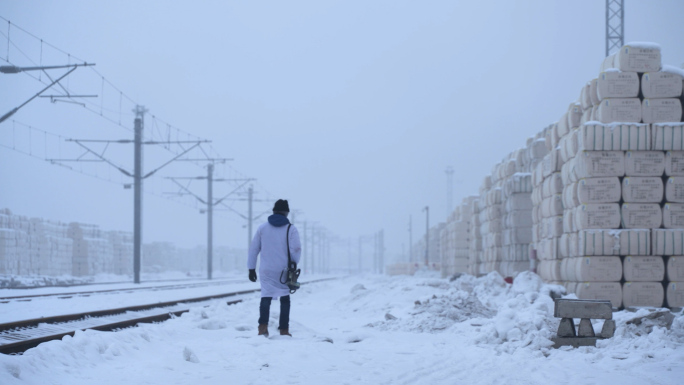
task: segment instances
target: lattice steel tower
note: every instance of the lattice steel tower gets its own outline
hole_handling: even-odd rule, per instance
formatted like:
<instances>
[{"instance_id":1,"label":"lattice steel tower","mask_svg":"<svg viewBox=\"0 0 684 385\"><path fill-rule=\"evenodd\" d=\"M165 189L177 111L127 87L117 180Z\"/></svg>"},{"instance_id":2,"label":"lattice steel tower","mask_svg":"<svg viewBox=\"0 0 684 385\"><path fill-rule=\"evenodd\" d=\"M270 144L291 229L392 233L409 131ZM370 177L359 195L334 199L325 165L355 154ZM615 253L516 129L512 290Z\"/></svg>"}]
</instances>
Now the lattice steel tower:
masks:
<instances>
[{"instance_id":1,"label":"lattice steel tower","mask_svg":"<svg viewBox=\"0 0 684 385\"><path fill-rule=\"evenodd\" d=\"M624 45L624 0L606 0L606 56L607 56L619 49Z\"/></svg>"}]
</instances>

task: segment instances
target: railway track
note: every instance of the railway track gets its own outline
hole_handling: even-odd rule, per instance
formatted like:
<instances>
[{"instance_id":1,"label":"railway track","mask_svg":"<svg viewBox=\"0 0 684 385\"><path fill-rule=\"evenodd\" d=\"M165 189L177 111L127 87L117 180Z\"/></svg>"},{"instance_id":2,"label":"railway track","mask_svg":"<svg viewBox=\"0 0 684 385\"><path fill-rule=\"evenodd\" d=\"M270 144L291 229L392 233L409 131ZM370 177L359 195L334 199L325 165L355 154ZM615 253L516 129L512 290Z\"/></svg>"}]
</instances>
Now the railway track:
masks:
<instances>
[{"instance_id":1,"label":"railway track","mask_svg":"<svg viewBox=\"0 0 684 385\"><path fill-rule=\"evenodd\" d=\"M138 291L145 291L168 290L191 288L222 285L239 282L244 282L244 279L242 280L233 279L231 280L201 282L182 284L177 284L157 286L134 287L100 290L81 291L73 292L39 294L15 296L0 297L0 304L15 300L18 301L30 301L36 298L56 297L66 299L71 298L74 296L84 296L86 297L95 294L107 294L119 292L128 293Z\"/></svg>"},{"instance_id":2,"label":"railway track","mask_svg":"<svg viewBox=\"0 0 684 385\"><path fill-rule=\"evenodd\" d=\"M16 354L21 353L44 342L60 339L67 335L73 336L76 331L83 330L114 331L144 323L160 322L189 311L193 303L225 298L230 298L227 304L236 304L243 300L240 296L255 293L261 289L248 290L165 302L89 312L18 321L0 324L0 354ZM330 280L335 278L327 278L301 283L307 284Z\"/></svg>"}]
</instances>

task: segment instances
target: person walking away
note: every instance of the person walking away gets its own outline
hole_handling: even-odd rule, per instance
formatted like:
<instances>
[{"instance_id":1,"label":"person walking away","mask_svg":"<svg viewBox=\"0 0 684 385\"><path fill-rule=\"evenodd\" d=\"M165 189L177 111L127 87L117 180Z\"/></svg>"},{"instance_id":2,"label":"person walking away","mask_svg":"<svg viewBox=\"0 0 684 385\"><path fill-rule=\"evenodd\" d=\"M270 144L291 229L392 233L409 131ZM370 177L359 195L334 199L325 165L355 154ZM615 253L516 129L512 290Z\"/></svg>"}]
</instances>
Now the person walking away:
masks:
<instances>
[{"instance_id":1,"label":"person walking away","mask_svg":"<svg viewBox=\"0 0 684 385\"><path fill-rule=\"evenodd\" d=\"M290 255L293 262L299 264L301 253L301 245L299 235L296 227L290 223L287 217L290 211L288 201L280 199L274 203L273 214L268 217L268 221L258 227L249 248L248 257L249 280L253 282L257 281L256 267L258 255L261 254L261 261L259 270L261 290L260 315L258 322L258 335L268 336L268 325L271 302L273 298L280 298L280 312L279 327L280 335L292 336L289 332L290 290L284 282L287 272L283 273L288 267L288 241ZM281 274L283 274L283 279L281 282Z\"/></svg>"}]
</instances>

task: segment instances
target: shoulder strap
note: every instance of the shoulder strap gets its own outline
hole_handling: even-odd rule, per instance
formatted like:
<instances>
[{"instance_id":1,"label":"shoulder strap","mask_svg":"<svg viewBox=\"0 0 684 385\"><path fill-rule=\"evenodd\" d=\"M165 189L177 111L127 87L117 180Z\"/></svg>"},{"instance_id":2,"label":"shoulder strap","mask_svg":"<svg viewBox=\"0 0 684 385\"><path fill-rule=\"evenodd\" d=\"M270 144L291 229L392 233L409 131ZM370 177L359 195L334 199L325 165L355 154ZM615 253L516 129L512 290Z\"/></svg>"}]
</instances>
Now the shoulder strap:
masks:
<instances>
[{"instance_id":1,"label":"shoulder strap","mask_svg":"<svg viewBox=\"0 0 684 385\"><path fill-rule=\"evenodd\" d=\"M291 259L289 245L289 235L290 227L293 225L289 224L288 225L286 239L287 245L288 263L288 268L291 263Z\"/></svg>"}]
</instances>

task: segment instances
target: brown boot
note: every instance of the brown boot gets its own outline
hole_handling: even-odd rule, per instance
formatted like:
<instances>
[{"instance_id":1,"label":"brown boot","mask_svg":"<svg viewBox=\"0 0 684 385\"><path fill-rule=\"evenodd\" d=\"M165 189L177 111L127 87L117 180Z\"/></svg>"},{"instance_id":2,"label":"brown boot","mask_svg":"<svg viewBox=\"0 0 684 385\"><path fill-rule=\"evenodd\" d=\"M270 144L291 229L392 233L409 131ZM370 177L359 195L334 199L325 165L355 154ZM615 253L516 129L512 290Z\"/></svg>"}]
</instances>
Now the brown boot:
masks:
<instances>
[{"instance_id":1,"label":"brown boot","mask_svg":"<svg viewBox=\"0 0 684 385\"><path fill-rule=\"evenodd\" d=\"M280 335L286 335L291 337L293 336L289 333L289 329L280 329Z\"/></svg>"},{"instance_id":2,"label":"brown boot","mask_svg":"<svg viewBox=\"0 0 684 385\"><path fill-rule=\"evenodd\" d=\"M270 336L269 335L268 328L268 324L259 324L258 329L258 335L263 335L266 337Z\"/></svg>"}]
</instances>

